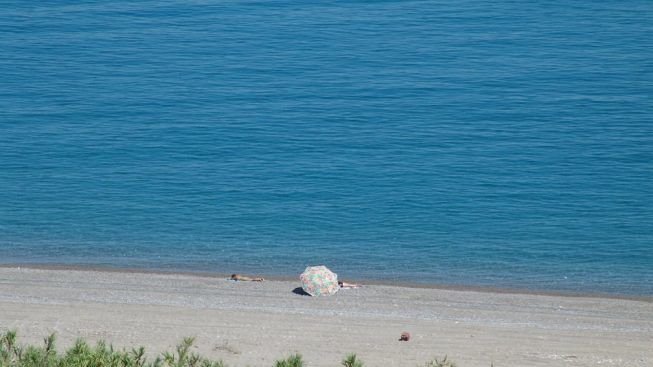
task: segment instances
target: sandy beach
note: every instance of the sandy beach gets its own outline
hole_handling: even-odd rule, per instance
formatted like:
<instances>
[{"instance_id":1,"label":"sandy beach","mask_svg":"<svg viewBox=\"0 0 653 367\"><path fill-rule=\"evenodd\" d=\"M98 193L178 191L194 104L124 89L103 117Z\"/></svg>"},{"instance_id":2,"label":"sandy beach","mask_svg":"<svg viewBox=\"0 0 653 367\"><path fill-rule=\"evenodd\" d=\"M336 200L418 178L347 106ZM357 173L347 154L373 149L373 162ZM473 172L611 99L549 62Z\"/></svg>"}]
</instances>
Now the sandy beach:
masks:
<instances>
[{"instance_id":1,"label":"sandy beach","mask_svg":"<svg viewBox=\"0 0 653 367\"><path fill-rule=\"evenodd\" d=\"M653 303L649 300L634 300L590 297L573 297L367 285L359 289L342 290L333 297L313 298L296 292L299 283L294 281L234 282L218 277L171 274L74 270L55 270L6 267L0 269L0 330L17 329L22 343L38 343L49 333L57 333L60 349L70 345L78 336L93 341L104 340L116 347L144 345L152 356L172 348L185 336L196 336L196 351L213 358L223 360L230 366L271 366L275 360L296 352L302 353L309 366L337 366L347 353L354 352L369 366L416 366L436 357L448 356L462 366L587 366L653 366ZM412 334L410 342L399 342L399 336L404 330Z\"/></svg>"}]
</instances>

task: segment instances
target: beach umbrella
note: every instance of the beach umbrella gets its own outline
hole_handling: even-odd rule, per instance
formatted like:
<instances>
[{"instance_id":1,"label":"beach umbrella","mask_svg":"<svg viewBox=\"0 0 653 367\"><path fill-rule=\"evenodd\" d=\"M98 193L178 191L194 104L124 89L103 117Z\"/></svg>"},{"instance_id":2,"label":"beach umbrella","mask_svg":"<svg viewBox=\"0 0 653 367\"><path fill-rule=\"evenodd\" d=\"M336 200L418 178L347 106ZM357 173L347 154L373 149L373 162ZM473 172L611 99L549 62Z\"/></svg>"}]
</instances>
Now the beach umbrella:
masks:
<instances>
[{"instance_id":1,"label":"beach umbrella","mask_svg":"<svg viewBox=\"0 0 653 367\"><path fill-rule=\"evenodd\" d=\"M308 266L300 276L303 290L312 296L316 296L333 295L339 290L339 286L336 274L331 271L325 266Z\"/></svg>"}]
</instances>

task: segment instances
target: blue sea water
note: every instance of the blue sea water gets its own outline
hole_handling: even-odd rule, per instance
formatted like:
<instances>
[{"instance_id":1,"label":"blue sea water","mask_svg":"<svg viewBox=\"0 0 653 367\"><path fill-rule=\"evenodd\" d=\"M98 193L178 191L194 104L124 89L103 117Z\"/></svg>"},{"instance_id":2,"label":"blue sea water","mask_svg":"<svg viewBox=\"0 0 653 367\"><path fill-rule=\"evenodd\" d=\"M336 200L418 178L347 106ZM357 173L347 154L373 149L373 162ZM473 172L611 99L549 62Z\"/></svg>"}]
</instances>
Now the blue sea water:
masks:
<instances>
[{"instance_id":1,"label":"blue sea water","mask_svg":"<svg viewBox=\"0 0 653 367\"><path fill-rule=\"evenodd\" d=\"M286 276L298 274L306 265L327 264L344 278L588 293L653 296L653 4L650 0L598 1L372 1L119 0L113 1L0 1L0 264L60 264L227 273L236 272Z\"/></svg>"}]
</instances>

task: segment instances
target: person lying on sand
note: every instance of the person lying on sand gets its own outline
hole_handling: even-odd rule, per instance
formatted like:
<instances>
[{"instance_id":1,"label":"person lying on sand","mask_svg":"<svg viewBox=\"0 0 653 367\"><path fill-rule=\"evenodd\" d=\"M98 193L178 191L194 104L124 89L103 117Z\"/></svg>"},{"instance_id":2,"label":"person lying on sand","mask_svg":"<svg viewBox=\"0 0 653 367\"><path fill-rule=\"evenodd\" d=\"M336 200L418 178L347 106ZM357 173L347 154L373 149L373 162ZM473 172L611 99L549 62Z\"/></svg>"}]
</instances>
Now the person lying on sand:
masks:
<instances>
[{"instance_id":1,"label":"person lying on sand","mask_svg":"<svg viewBox=\"0 0 653 367\"><path fill-rule=\"evenodd\" d=\"M358 284L350 283L342 282L344 281L339 281L338 283L341 288L358 288L361 286Z\"/></svg>"},{"instance_id":2,"label":"person lying on sand","mask_svg":"<svg viewBox=\"0 0 653 367\"><path fill-rule=\"evenodd\" d=\"M260 277L251 277L245 276L238 274L232 274L230 279L236 281L256 281L260 282L264 281L264 278Z\"/></svg>"}]
</instances>

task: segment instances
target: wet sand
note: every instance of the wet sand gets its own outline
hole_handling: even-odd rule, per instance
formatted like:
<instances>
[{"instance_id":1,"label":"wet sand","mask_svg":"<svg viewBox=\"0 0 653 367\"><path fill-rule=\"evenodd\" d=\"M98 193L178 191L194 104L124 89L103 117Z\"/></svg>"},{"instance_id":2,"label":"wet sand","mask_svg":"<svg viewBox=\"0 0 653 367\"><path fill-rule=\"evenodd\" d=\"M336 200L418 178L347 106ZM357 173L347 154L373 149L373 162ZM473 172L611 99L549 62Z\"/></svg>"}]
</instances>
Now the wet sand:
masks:
<instances>
[{"instance_id":1,"label":"wet sand","mask_svg":"<svg viewBox=\"0 0 653 367\"><path fill-rule=\"evenodd\" d=\"M58 336L60 349L69 345L80 336L92 341L104 340L118 347L144 345L152 356L172 348L185 336L196 336L196 351L210 357L223 360L230 366L271 366L275 360L296 352L301 353L309 366L336 366L347 353L355 352L369 366L415 366L435 357L447 355L461 366L579 366L653 366L653 302L645 300L524 294L370 285L357 289L344 289L333 297L313 298L297 292L298 281L234 282L221 278L192 275L106 271L37 269L0 267L0 330L17 329L23 343L40 343L43 337L54 331ZM412 334L410 342L399 342L399 336L404 330Z\"/></svg>"}]
</instances>

